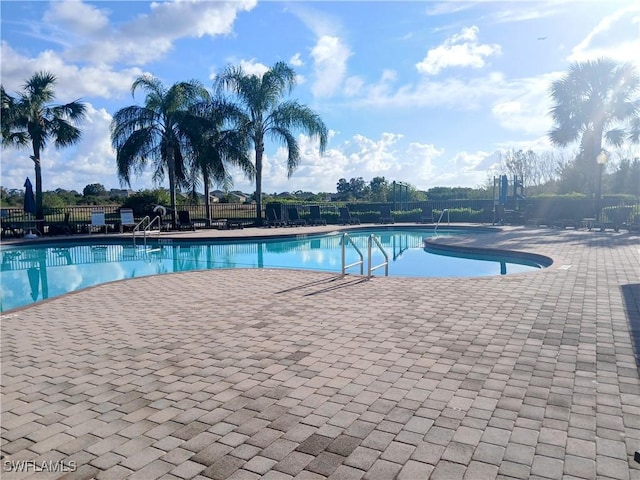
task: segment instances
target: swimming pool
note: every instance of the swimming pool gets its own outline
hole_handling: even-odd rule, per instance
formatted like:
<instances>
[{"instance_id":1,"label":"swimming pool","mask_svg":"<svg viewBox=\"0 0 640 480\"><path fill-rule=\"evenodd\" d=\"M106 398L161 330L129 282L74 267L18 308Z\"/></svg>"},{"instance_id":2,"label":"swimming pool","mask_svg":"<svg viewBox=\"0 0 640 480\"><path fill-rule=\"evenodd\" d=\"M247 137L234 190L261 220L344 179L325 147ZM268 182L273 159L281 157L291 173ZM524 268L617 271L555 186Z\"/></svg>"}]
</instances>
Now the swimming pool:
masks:
<instances>
[{"instance_id":1,"label":"swimming pool","mask_svg":"<svg viewBox=\"0 0 640 480\"><path fill-rule=\"evenodd\" d=\"M153 240L146 246L133 246L131 239L92 239L102 243L53 243L1 248L0 293L0 312L92 286L116 280L183 271L223 268L290 268L337 272L341 271L341 233L335 233L282 238L254 239L229 241L215 240L181 241L166 239ZM389 257L389 275L421 277L463 277L496 275L532 271L545 265L536 259L508 255L500 257L484 254L467 254L423 247L423 238L433 236L433 229L354 230L348 233L365 256L365 275L368 237L372 232L378 237ZM350 244L346 249L346 263L351 264L360 258ZM464 230L443 230L438 231L438 236L449 236L470 233ZM384 259L379 250L374 247L371 264L378 266ZM350 268L347 273L359 273L359 268ZM377 270L374 275L384 275L384 270Z\"/></svg>"}]
</instances>

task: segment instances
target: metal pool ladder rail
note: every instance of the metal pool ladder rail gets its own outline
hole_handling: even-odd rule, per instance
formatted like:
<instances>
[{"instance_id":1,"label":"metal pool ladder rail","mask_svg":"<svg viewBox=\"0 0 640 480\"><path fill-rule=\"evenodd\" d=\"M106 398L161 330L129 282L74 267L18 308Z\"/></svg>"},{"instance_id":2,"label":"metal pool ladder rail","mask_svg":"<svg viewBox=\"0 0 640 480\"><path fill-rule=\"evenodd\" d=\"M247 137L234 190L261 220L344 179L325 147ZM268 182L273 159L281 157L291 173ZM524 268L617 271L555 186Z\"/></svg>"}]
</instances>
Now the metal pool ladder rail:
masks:
<instances>
[{"instance_id":1,"label":"metal pool ladder rail","mask_svg":"<svg viewBox=\"0 0 640 480\"><path fill-rule=\"evenodd\" d=\"M346 269L359 265L360 267L360 275L363 275L364 265L364 257L361 251L350 236L346 233L343 233L341 245L342 251L342 276L346 275ZM368 239L368 278L371 278L373 271L381 267L385 267L385 275L388 276L388 255L379 240L375 235L371 234ZM346 250L347 242L351 244L358 254L360 258L359 260L350 264L346 265ZM372 251L373 243L375 243L382 253L385 259L384 262L376 266L372 266Z\"/></svg>"},{"instance_id":2,"label":"metal pool ladder rail","mask_svg":"<svg viewBox=\"0 0 640 480\"><path fill-rule=\"evenodd\" d=\"M382 245L378 239L374 234L370 234L368 241L368 278L371 278L373 271L381 267L385 267L385 276L388 276L388 256ZM376 266L372 266L372 249L373 243L375 243L385 258L384 262Z\"/></svg>"},{"instance_id":3,"label":"metal pool ladder rail","mask_svg":"<svg viewBox=\"0 0 640 480\"><path fill-rule=\"evenodd\" d=\"M362 276L363 272L364 258L362 253L351 237L347 233L343 233L342 238L341 246L342 250L342 276L346 276L346 269L355 266L360 265L360 273ZM360 258L360 260L350 264L346 266L346 246L347 242L351 244L358 254Z\"/></svg>"},{"instance_id":4,"label":"metal pool ladder rail","mask_svg":"<svg viewBox=\"0 0 640 480\"><path fill-rule=\"evenodd\" d=\"M437 233L437 230L440 223L443 217L445 212L447 213L447 223L449 226L450 222L449 209L443 209L437 222L436 223L434 230L434 233Z\"/></svg>"},{"instance_id":5,"label":"metal pool ladder rail","mask_svg":"<svg viewBox=\"0 0 640 480\"><path fill-rule=\"evenodd\" d=\"M156 223L158 224L158 236L160 236L161 228L162 226L161 221L161 217L157 216L152 219L151 220L149 216L145 216L133 229L133 242L134 248L136 245L136 232L143 231L144 246L146 247L147 232L150 232L152 226Z\"/></svg>"}]
</instances>

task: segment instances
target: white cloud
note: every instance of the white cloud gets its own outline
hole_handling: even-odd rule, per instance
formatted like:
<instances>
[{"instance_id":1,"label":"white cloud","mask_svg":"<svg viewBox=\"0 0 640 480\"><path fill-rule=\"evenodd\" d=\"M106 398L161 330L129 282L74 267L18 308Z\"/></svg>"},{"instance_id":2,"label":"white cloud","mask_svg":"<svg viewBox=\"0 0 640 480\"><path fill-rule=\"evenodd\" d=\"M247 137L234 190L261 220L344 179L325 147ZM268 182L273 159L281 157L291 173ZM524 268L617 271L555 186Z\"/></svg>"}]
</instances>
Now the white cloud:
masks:
<instances>
[{"instance_id":1,"label":"white cloud","mask_svg":"<svg viewBox=\"0 0 640 480\"><path fill-rule=\"evenodd\" d=\"M280 149L265 165L263 183L265 192L293 191L298 190L335 192L336 184L340 178L362 177L367 182L377 176L383 176L388 180L408 181L419 188L428 188L435 185L434 180L434 161L442 156L445 151L431 144L411 143L407 146L402 144L403 134L385 132L377 140L357 134L319 155L317 142L304 135L298 137L301 150L301 160L299 168L295 171L291 179L286 178L286 150ZM334 139L339 135L333 131L329 136Z\"/></svg>"},{"instance_id":2,"label":"white cloud","mask_svg":"<svg viewBox=\"0 0 640 480\"><path fill-rule=\"evenodd\" d=\"M340 38L333 36L321 36L311 52L311 55L314 61L315 80L311 88L313 95L317 97L328 97L333 95L341 85L346 74L347 68L346 63L351 54L350 50L343 43Z\"/></svg>"},{"instance_id":3,"label":"white cloud","mask_svg":"<svg viewBox=\"0 0 640 480\"><path fill-rule=\"evenodd\" d=\"M348 97L356 96L361 92L364 86L365 82L361 77L356 76L348 77L344 83L343 94Z\"/></svg>"},{"instance_id":4,"label":"white cloud","mask_svg":"<svg viewBox=\"0 0 640 480\"><path fill-rule=\"evenodd\" d=\"M640 7L632 5L603 18L583 40L573 48L568 58L569 62L579 62L604 57L624 62L632 62L640 66L640 57L638 53L640 49L640 37L638 33L640 28Z\"/></svg>"},{"instance_id":5,"label":"white cloud","mask_svg":"<svg viewBox=\"0 0 640 480\"><path fill-rule=\"evenodd\" d=\"M103 31L108 24L108 12L78 0L69 0L71 1L53 2L50 9L45 13L43 18L46 23L53 24L70 34L78 34L82 35L91 34L95 34Z\"/></svg>"},{"instance_id":6,"label":"white cloud","mask_svg":"<svg viewBox=\"0 0 640 480\"><path fill-rule=\"evenodd\" d=\"M299 67L303 65L304 65L304 63L301 58L301 54L300 53L296 53L289 61L290 64L295 67Z\"/></svg>"},{"instance_id":7,"label":"white cloud","mask_svg":"<svg viewBox=\"0 0 640 480\"><path fill-rule=\"evenodd\" d=\"M393 70L389 69L385 69L382 74L381 80L385 82L392 82L397 80L397 72Z\"/></svg>"},{"instance_id":8,"label":"white cloud","mask_svg":"<svg viewBox=\"0 0 640 480\"><path fill-rule=\"evenodd\" d=\"M451 67L465 67L480 68L485 65L485 57L501 53L501 47L496 44L479 44L477 41L477 35L479 30L477 26L463 28L461 32L450 37L437 47L428 51L426 57L420 62L415 65L419 72L429 75L435 75L439 73L444 69Z\"/></svg>"},{"instance_id":9,"label":"white cloud","mask_svg":"<svg viewBox=\"0 0 640 480\"><path fill-rule=\"evenodd\" d=\"M87 112L85 121L78 125L82 132L82 138L78 144L64 149L55 149L50 143L41 154L42 162L43 190L74 189L80 192L87 184L100 183L107 188L118 188L120 184L116 174L115 153L111 147L109 126L112 118L110 114L103 109L95 109L92 104L87 104ZM21 188L26 176L34 177L33 162L29 159L30 149L4 149L2 155L2 185L8 188ZM134 189L149 188L153 185L151 172L146 172L139 177L134 177L132 183Z\"/></svg>"},{"instance_id":10,"label":"white cloud","mask_svg":"<svg viewBox=\"0 0 640 480\"><path fill-rule=\"evenodd\" d=\"M559 78L562 74L558 72L546 74L531 78L517 79L506 82L504 90L496 96L491 111L494 118L498 121L499 125L508 130L534 136L543 135L552 128L552 120L548 114L552 106L552 102L549 92L549 87L553 81Z\"/></svg>"},{"instance_id":11,"label":"white cloud","mask_svg":"<svg viewBox=\"0 0 640 480\"><path fill-rule=\"evenodd\" d=\"M347 71L347 62L352 53L344 41L340 33L342 29L339 18L312 7L307 4L293 2L289 5L290 11L295 15L313 32L317 39L316 43L310 53L313 60L314 78L311 88L312 94L317 97L330 97L339 91L343 84ZM299 53L291 59L300 60Z\"/></svg>"},{"instance_id":12,"label":"white cloud","mask_svg":"<svg viewBox=\"0 0 640 480\"><path fill-rule=\"evenodd\" d=\"M97 65L81 67L73 64L66 63L56 52L49 50L44 51L35 58L31 58L21 55L5 42L2 42L1 47L2 57L1 61L3 86L10 92L20 91L25 80L32 76L34 72L42 70L52 72L57 78L56 89L56 101L62 103L84 97L119 98L130 91L131 84L135 78L145 73L140 68L130 68L119 70L115 70L106 65Z\"/></svg>"},{"instance_id":13,"label":"white cloud","mask_svg":"<svg viewBox=\"0 0 640 480\"><path fill-rule=\"evenodd\" d=\"M52 6L44 15L44 21L53 23L45 27L60 44L66 45L67 29L83 37L75 39L74 46L65 50L63 55L66 60L99 64L121 62L125 64L144 64L163 57L172 47L175 40L182 38L196 38L231 34L236 17L240 12L251 10L256 4L256 0L246 0L230 2L214 2L191 0L171 2L151 2L149 13L137 17L130 22L107 28L108 12L76 0L69 2L52 2Z\"/></svg>"},{"instance_id":14,"label":"white cloud","mask_svg":"<svg viewBox=\"0 0 640 480\"><path fill-rule=\"evenodd\" d=\"M255 75L261 78L270 68L261 63L256 61L254 58L250 60L241 60L239 66L243 69L246 74L251 75Z\"/></svg>"}]
</instances>

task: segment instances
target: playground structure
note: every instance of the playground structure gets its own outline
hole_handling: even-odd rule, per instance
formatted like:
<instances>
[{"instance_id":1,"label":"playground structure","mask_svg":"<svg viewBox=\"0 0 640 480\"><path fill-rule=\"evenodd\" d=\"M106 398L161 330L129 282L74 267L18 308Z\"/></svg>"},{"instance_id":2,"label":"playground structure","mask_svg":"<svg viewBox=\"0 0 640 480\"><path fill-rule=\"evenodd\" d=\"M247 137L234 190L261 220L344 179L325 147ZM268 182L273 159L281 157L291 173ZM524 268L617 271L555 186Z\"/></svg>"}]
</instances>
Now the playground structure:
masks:
<instances>
[{"instance_id":1,"label":"playground structure","mask_svg":"<svg viewBox=\"0 0 640 480\"><path fill-rule=\"evenodd\" d=\"M509 185L509 180L507 175L501 175L493 178L493 194L494 218L493 224L518 223L522 223L523 219L524 201L526 197L524 190L523 178L516 175L513 176L513 182Z\"/></svg>"}]
</instances>

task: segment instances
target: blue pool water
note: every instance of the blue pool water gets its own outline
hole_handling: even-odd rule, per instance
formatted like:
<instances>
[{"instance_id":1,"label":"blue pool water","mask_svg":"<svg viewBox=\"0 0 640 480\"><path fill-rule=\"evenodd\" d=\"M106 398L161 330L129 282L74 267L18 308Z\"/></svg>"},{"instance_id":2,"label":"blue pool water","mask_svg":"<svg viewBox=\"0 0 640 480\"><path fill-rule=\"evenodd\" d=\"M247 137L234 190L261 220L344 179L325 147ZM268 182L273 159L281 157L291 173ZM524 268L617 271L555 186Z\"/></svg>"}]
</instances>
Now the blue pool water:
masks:
<instances>
[{"instance_id":1,"label":"blue pool water","mask_svg":"<svg viewBox=\"0 0 640 480\"><path fill-rule=\"evenodd\" d=\"M116 243L90 244L63 243L5 248L0 251L0 312L91 286L116 280L183 271L222 268L290 268L337 272L341 271L341 235L337 233L299 238L234 241L203 241L199 244L158 239L149 243L146 248L139 243L135 248L130 239ZM460 277L485 276L532 271L541 268L540 263L515 257L472 256L447 253L434 253L424 248L423 239L434 234L432 230L381 230L377 231L355 231L348 233L365 256L365 275L367 271L367 239L371 233L375 233L389 256L389 275L423 277ZM359 258L353 247L347 246L346 264L354 263ZM374 247L371 264L377 265L383 262L383 255ZM467 231L438 231L438 236L457 235ZM373 275L384 276L384 269L378 269ZM359 267L348 269L348 273L359 273Z\"/></svg>"}]
</instances>

